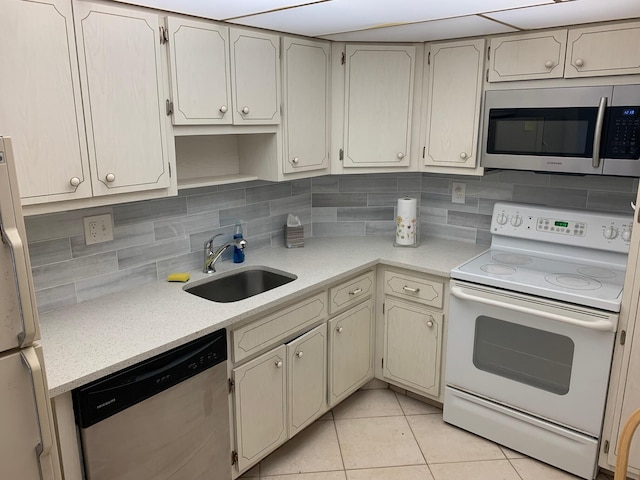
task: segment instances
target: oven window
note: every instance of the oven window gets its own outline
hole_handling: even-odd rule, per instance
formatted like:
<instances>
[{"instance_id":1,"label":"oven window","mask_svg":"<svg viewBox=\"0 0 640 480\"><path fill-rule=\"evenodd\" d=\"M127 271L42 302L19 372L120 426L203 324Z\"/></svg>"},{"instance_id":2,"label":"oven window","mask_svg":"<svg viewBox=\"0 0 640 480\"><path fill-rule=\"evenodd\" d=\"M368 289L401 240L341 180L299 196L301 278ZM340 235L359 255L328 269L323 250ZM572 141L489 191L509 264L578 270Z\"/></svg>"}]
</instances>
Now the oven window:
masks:
<instances>
[{"instance_id":1,"label":"oven window","mask_svg":"<svg viewBox=\"0 0 640 480\"><path fill-rule=\"evenodd\" d=\"M574 343L569 337L480 315L476 320L473 357L473 363L478 369L559 395L565 395L569 390L574 350Z\"/></svg>"}]
</instances>

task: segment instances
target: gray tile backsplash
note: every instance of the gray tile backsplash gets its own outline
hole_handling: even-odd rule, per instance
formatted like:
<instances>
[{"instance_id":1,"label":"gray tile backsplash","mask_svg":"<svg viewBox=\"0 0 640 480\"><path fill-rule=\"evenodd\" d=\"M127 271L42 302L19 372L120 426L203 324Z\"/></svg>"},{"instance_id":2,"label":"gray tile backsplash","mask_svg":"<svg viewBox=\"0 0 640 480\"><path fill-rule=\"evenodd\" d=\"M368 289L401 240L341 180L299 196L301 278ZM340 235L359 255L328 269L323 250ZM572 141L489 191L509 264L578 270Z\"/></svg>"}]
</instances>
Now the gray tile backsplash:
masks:
<instances>
[{"instance_id":1,"label":"gray tile backsplash","mask_svg":"<svg viewBox=\"0 0 640 480\"><path fill-rule=\"evenodd\" d=\"M392 241L395 229L395 206L398 198L407 195L419 199L421 242L428 236L453 239L487 245L491 238L489 231L490 217L495 201L514 201L576 208L630 213L629 202L634 200L639 180L629 178L586 176L565 176L513 171L491 171L480 177L411 173L364 175L333 175L278 183L259 181L182 190L177 197L30 217L25 218L39 309L45 311L70 305L166 277L170 272L198 270L201 266L203 242L215 234L222 233L219 242L231 240L236 221L241 221L248 244L246 255L259 255L259 248L284 245L283 228L288 213L296 214L305 225L305 237L386 236ZM114 241L88 246L84 242L82 217L111 212L114 219ZM465 204L451 203L452 182L467 184ZM227 251L222 259L229 261L232 253Z\"/></svg>"}]
</instances>

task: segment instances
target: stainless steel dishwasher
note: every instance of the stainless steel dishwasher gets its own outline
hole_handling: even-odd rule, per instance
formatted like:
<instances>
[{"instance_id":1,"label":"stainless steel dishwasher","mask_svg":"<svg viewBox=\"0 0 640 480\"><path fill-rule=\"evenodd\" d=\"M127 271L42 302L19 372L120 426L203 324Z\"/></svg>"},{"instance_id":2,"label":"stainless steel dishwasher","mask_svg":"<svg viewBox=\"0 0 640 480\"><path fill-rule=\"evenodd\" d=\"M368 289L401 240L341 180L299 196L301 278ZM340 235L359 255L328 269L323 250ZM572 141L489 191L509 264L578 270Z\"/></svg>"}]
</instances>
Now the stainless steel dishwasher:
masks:
<instances>
[{"instance_id":1,"label":"stainless steel dishwasher","mask_svg":"<svg viewBox=\"0 0 640 480\"><path fill-rule=\"evenodd\" d=\"M76 419L81 435L85 474L88 480L231 480L231 473L227 368L227 350L226 331L222 329L211 334L74 390L73 396Z\"/></svg>"}]
</instances>

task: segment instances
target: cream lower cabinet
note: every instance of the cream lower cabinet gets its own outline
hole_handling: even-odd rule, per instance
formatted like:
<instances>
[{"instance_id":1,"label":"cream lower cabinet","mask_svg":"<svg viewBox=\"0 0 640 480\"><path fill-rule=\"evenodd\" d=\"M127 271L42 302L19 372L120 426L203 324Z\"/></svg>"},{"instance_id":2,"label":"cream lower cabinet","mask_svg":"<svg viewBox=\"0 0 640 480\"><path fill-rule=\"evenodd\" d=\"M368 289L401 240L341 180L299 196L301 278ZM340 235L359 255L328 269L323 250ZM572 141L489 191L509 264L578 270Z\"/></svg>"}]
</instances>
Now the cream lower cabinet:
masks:
<instances>
[{"instance_id":1,"label":"cream lower cabinet","mask_svg":"<svg viewBox=\"0 0 640 480\"><path fill-rule=\"evenodd\" d=\"M373 299L369 300L342 313L328 322L328 335L329 347L328 356L329 382L328 403L331 408L374 377L374 306Z\"/></svg>"}]
</instances>

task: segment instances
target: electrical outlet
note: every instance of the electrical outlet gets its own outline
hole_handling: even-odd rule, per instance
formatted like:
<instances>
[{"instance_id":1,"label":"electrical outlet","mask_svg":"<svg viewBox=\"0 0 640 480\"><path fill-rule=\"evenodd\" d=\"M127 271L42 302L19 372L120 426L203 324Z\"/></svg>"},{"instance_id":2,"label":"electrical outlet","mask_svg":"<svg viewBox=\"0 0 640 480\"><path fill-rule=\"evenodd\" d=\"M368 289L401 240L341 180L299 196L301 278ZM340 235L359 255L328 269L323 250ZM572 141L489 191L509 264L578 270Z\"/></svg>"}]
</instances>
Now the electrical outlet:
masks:
<instances>
[{"instance_id":1,"label":"electrical outlet","mask_svg":"<svg viewBox=\"0 0 640 480\"><path fill-rule=\"evenodd\" d=\"M465 199L466 183L452 183L452 197L451 199L452 203L463 204L465 203Z\"/></svg>"},{"instance_id":2,"label":"electrical outlet","mask_svg":"<svg viewBox=\"0 0 640 480\"><path fill-rule=\"evenodd\" d=\"M109 241L113 240L113 236L112 215L110 213L88 217L83 217L85 238L86 245L90 245Z\"/></svg>"}]
</instances>

